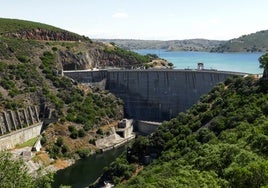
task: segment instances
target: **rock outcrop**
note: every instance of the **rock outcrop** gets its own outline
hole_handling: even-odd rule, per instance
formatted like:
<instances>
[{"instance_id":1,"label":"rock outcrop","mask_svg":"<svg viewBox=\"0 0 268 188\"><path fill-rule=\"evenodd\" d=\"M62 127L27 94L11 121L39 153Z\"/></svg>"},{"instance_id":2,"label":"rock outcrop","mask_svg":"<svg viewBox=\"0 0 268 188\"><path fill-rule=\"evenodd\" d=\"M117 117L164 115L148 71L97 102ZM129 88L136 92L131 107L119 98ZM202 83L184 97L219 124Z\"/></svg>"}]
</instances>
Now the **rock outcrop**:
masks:
<instances>
[{"instance_id":1,"label":"rock outcrop","mask_svg":"<svg viewBox=\"0 0 268 188\"><path fill-rule=\"evenodd\" d=\"M31 30L26 30L18 32L4 34L5 37L13 37L21 39L28 39L37 40L54 41L78 41L82 39L79 35L73 34L67 31L59 31L40 29L33 29Z\"/></svg>"}]
</instances>

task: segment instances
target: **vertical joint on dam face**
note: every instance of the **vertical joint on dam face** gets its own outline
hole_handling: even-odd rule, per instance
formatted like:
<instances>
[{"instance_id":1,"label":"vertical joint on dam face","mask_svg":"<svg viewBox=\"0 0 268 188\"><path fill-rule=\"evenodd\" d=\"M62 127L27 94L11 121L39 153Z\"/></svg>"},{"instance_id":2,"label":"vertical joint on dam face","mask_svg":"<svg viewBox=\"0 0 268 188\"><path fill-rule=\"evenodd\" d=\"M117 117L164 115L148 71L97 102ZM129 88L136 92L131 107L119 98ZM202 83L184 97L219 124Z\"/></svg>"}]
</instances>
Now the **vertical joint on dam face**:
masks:
<instances>
[{"instance_id":1,"label":"vertical joint on dam face","mask_svg":"<svg viewBox=\"0 0 268 188\"><path fill-rule=\"evenodd\" d=\"M3 112L4 122L5 123L7 132L11 132L11 128L8 116L6 112Z\"/></svg>"},{"instance_id":2,"label":"vertical joint on dam face","mask_svg":"<svg viewBox=\"0 0 268 188\"><path fill-rule=\"evenodd\" d=\"M34 110L34 119L37 121L35 122L40 122L39 115L38 111L37 106L33 106Z\"/></svg>"},{"instance_id":3,"label":"vertical joint on dam face","mask_svg":"<svg viewBox=\"0 0 268 188\"><path fill-rule=\"evenodd\" d=\"M34 120L32 111L31 107L28 107L27 109L29 114L30 124L34 124L35 123Z\"/></svg>"},{"instance_id":4,"label":"vertical joint on dam face","mask_svg":"<svg viewBox=\"0 0 268 188\"><path fill-rule=\"evenodd\" d=\"M14 116L13 111L8 111L9 115L10 115L11 123L12 126L11 126L13 130L17 130L17 126Z\"/></svg>"},{"instance_id":5,"label":"vertical joint on dam face","mask_svg":"<svg viewBox=\"0 0 268 188\"><path fill-rule=\"evenodd\" d=\"M21 112L18 110L17 112L16 110L16 115L18 123L19 128L22 128L23 127L20 115Z\"/></svg>"},{"instance_id":6,"label":"vertical joint on dam face","mask_svg":"<svg viewBox=\"0 0 268 188\"><path fill-rule=\"evenodd\" d=\"M29 126L30 125L27 117L26 109L23 109L23 116L26 123L26 126Z\"/></svg>"}]
</instances>

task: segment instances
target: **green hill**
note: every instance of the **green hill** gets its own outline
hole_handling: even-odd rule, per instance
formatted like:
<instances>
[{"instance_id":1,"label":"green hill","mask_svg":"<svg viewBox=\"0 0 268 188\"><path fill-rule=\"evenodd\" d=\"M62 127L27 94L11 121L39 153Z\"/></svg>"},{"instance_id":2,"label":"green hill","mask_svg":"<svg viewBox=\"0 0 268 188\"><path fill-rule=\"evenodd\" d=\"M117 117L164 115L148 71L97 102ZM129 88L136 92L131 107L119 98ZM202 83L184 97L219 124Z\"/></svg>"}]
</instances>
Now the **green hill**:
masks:
<instances>
[{"instance_id":1,"label":"green hill","mask_svg":"<svg viewBox=\"0 0 268 188\"><path fill-rule=\"evenodd\" d=\"M18 32L23 31L31 30L39 28L40 29L50 30L57 31L64 31L64 30L53 26L40 23L23 20L14 19L2 18L0 20L1 29L0 27L0 34L2 35L6 33Z\"/></svg>"},{"instance_id":2,"label":"green hill","mask_svg":"<svg viewBox=\"0 0 268 188\"><path fill-rule=\"evenodd\" d=\"M212 49L211 52L267 52L268 50L268 30L263 30L265 31L261 31L247 35L244 35L238 38L230 40L226 42L221 44L217 47Z\"/></svg>"},{"instance_id":3,"label":"green hill","mask_svg":"<svg viewBox=\"0 0 268 188\"><path fill-rule=\"evenodd\" d=\"M11 110L18 110L33 105L38 106L41 120L53 123L46 130L43 136L42 142L52 157L65 156L69 157L74 155L81 150L85 153L89 153L89 149L96 150L94 140L109 132L100 128L108 124L112 124L123 118L123 109L122 102L110 93L81 85L66 77L61 75L62 70L85 69L112 67L118 67L122 68L144 66L145 63L151 61L152 57L146 56L142 56L136 53L118 48L112 45L95 42L86 37L58 28L40 23L20 20L0 18L0 112ZM62 141L57 145L55 142L58 138ZM89 144L89 139L94 141Z\"/></svg>"},{"instance_id":4,"label":"green hill","mask_svg":"<svg viewBox=\"0 0 268 188\"><path fill-rule=\"evenodd\" d=\"M215 87L208 94L201 97L199 102L191 108L185 113L180 113L176 118L164 123L150 137L141 137L134 142L127 154L114 162L105 171L104 179L108 179L117 184L122 181L125 182L116 187L229 187L259 187L268 185L268 150L267 146L268 140L268 100L267 80L257 80L252 77L241 78L241 76L229 79ZM131 178L126 182L125 180Z\"/></svg>"}]
</instances>

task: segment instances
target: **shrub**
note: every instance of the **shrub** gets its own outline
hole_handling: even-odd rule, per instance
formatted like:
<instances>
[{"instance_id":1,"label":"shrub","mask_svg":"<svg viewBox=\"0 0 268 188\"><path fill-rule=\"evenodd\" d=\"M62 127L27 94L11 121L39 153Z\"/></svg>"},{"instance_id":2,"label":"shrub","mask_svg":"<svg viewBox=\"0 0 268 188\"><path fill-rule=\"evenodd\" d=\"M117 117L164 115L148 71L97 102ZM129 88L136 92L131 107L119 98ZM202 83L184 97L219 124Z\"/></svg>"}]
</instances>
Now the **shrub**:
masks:
<instances>
[{"instance_id":1,"label":"shrub","mask_svg":"<svg viewBox=\"0 0 268 188\"><path fill-rule=\"evenodd\" d=\"M73 125L69 125L71 126L68 126L68 130L71 132L72 132L76 129Z\"/></svg>"},{"instance_id":2,"label":"shrub","mask_svg":"<svg viewBox=\"0 0 268 188\"><path fill-rule=\"evenodd\" d=\"M62 137L58 137L57 140L56 145L60 147L63 145L63 138Z\"/></svg>"},{"instance_id":3,"label":"shrub","mask_svg":"<svg viewBox=\"0 0 268 188\"><path fill-rule=\"evenodd\" d=\"M79 149L77 152L77 154L78 154L80 158L85 158L89 156L91 152L91 150L87 148L81 148L83 149Z\"/></svg>"},{"instance_id":4,"label":"shrub","mask_svg":"<svg viewBox=\"0 0 268 188\"><path fill-rule=\"evenodd\" d=\"M98 134L103 135L104 133L102 129L100 128L95 132Z\"/></svg>"},{"instance_id":5,"label":"shrub","mask_svg":"<svg viewBox=\"0 0 268 188\"><path fill-rule=\"evenodd\" d=\"M78 132L75 128L71 133L70 137L74 139L76 139L78 136Z\"/></svg>"},{"instance_id":6,"label":"shrub","mask_svg":"<svg viewBox=\"0 0 268 188\"><path fill-rule=\"evenodd\" d=\"M84 129L80 129L78 132L78 135L79 137L83 137L87 134L86 133Z\"/></svg>"}]
</instances>

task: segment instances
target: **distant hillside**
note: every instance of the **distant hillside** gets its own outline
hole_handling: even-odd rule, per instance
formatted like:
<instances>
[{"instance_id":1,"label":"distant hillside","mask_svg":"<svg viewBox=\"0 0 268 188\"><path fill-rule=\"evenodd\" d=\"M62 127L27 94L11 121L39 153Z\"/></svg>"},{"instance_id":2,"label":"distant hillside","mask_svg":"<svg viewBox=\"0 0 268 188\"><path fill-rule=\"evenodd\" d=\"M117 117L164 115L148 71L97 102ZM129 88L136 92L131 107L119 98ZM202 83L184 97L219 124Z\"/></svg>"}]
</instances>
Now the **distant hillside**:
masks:
<instances>
[{"instance_id":1,"label":"distant hillside","mask_svg":"<svg viewBox=\"0 0 268 188\"><path fill-rule=\"evenodd\" d=\"M238 38L230 40L226 42L221 44L217 47L212 49L211 52L264 52L268 51L268 30L263 30L265 31L261 31L247 35L244 35Z\"/></svg>"},{"instance_id":2,"label":"distant hillside","mask_svg":"<svg viewBox=\"0 0 268 188\"><path fill-rule=\"evenodd\" d=\"M268 51L268 30L263 30L265 31L261 31L247 35L244 35L238 38L227 41L213 40L200 39L180 40L161 41L159 40L142 40L120 39L96 39L94 40L109 43L114 43L118 46L122 48L130 50L145 49L162 49L170 51L196 51L217 52L221 52L219 53L226 52L264 52Z\"/></svg>"},{"instance_id":3,"label":"distant hillside","mask_svg":"<svg viewBox=\"0 0 268 188\"><path fill-rule=\"evenodd\" d=\"M141 40L121 39L99 39L96 41L99 41L109 43L114 43L118 46L122 48L130 50L143 49L163 49L171 51L210 51L211 49L216 47L226 41L211 40L201 39L180 40L161 41L159 40Z\"/></svg>"}]
</instances>

